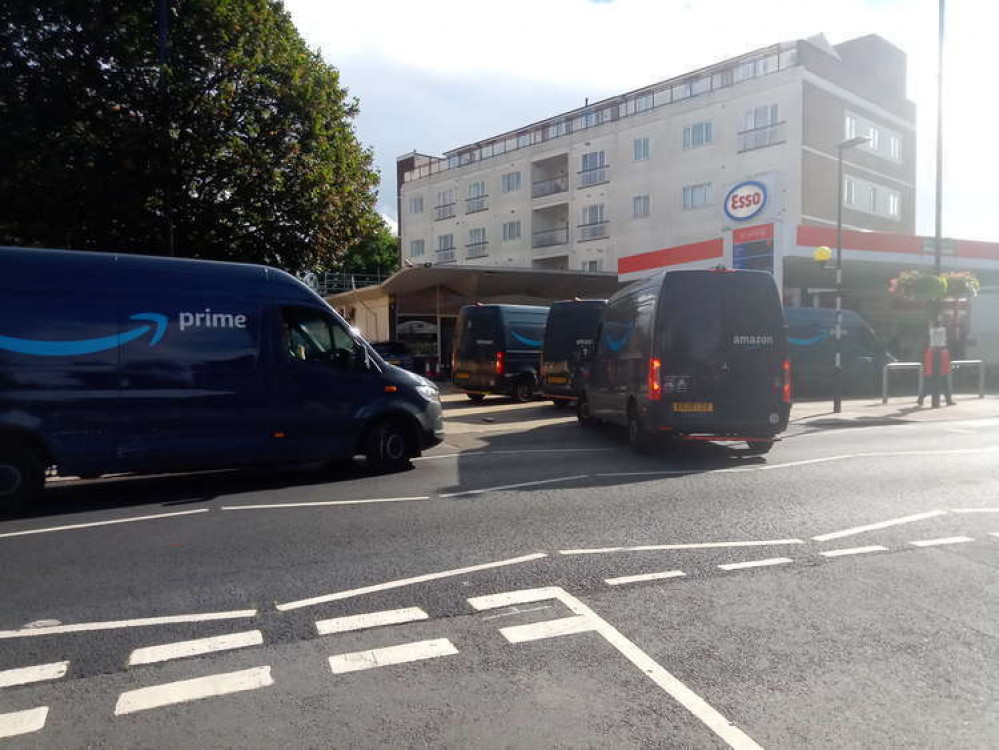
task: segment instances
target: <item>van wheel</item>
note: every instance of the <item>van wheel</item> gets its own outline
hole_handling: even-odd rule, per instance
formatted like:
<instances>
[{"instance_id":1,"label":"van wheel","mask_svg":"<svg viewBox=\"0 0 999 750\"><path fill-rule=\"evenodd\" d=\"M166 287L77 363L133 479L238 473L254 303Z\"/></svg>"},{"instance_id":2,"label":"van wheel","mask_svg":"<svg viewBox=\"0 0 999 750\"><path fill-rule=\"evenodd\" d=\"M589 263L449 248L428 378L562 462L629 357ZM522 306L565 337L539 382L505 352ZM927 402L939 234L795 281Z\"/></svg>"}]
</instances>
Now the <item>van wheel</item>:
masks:
<instances>
[{"instance_id":1,"label":"van wheel","mask_svg":"<svg viewBox=\"0 0 999 750\"><path fill-rule=\"evenodd\" d=\"M513 397L515 401L523 403L533 400L534 390L533 384L528 380L523 378L515 382L513 389Z\"/></svg>"},{"instance_id":2,"label":"van wheel","mask_svg":"<svg viewBox=\"0 0 999 750\"><path fill-rule=\"evenodd\" d=\"M364 453L369 467L378 471L397 470L409 467L412 453L411 437L409 431L398 419L386 419L377 423L370 428L366 436Z\"/></svg>"},{"instance_id":3,"label":"van wheel","mask_svg":"<svg viewBox=\"0 0 999 750\"><path fill-rule=\"evenodd\" d=\"M485 394L481 393L466 393L467 397L474 402L482 402L485 398Z\"/></svg>"},{"instance_id":4,"label":"van wheel","mask_svg":"<svg viewBox=\"0 0 999 750\"><path fill-rule=\"evenodd\" d=\"M24 506L39 495L44 485L45 473L44 462L37 452L27 446L12 442L0 442L0 512L11 511Z\"/></svg>"},{"instance_id":5,"label":"van wheel","mask_svg":"<svg viewBox=\"0 0 999 750\"><path fill-rule=\"evenodd\" d=\"M569 402L565 400L561 399L553 399L553 404L557 409L562 409L568 406Z\"/></svg>"},{"instance_id":6,"label":"van wheel","mask_svg":"<svg viewBox=\"0 0 999 750\"><path fill-rule=\"evenodd\" d=\"M592 428L598 426L598 420L592 414L589 403L585 396L581 396L577 402L577 418L579 425L585 428Z\"/></svg>"},{"instance_id":7,"label":"van wheel","mask_svg":"<svg viewBox=\"0 0 999 750\"><path fill-rule=\"evenodd\" d=\"M652 436L647 432L642 424L636 407L633 406L629 409L627 422L628 440L629 444L634 452L640 454L648 454L651 450L653 441Z\"/></svg>"},{"instance_id":8,"label":"van wheel","mask_svg":"<svg viewBox=\"0 0 999 750\"><path fill-rule=\"evenodd\" d=\"M775 442L771 440L766 440L764 441L748 441L747 444L748 448L745 452L750 455L763 455L769 453Z\"/></svg>"}]
</instances>

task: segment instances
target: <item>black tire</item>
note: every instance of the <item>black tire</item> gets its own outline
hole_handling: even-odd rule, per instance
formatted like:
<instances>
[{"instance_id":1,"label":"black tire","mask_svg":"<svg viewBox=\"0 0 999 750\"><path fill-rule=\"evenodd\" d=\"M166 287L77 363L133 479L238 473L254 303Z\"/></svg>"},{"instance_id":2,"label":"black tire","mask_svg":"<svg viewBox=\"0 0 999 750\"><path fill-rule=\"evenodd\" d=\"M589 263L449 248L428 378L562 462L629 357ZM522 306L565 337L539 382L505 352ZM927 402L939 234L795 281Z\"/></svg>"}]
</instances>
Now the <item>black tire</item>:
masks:
<instances>
[{"instance_id":1,"label":"black tire","mask_svg":"<svg viewBox=\"0 0 999 750\"><path fill-rule=\"evenodd\" d=\"M365 439L364 453L369 467L376 471L399 470L410 467L410 457L415 453L411 433L401 421L389 418L376 423L369 429Z\"/></svg>"},{"instance_id":2,"label":"black tire","mask_svg":"<svg viewBox=\"0 0 999 750\"><path fill-rule=\"evenodd\" d=\"M486 394L480 393L466 393L467 397L474 402L482 402L485 398Z\"/></svg>"},{"instance_id":3,"label":"black tire","mask_svg":"<svg viewBox=\"0 0 999 750\"><path fill-rule=\"evenodd\" d=\"M745 452L749 455L763 455L769 453L775 442L771 440L766 440L764 441L747 441L747 448Z\"/></svg>"},{"instance_id":4,"label":"black tire","mask_svg":"<svg viewBox=\"0 0 999 750\"><path fill-rule=\"evenodd\" d=\"M521 378L514 383L512 394L513 399L521 404L533 400L534 396L534 386L532 382L526 378Z\"/></svg>"},{"instance_id":5,"label":"black tire","mask_svg":"<svg viewBox=\"0 0 999 750\"><path fill-rule=\"evenodd\" d=\"M652 448L653 440L652 435L648 433L642 424L640 416L637 411L637 408L633 406L628 410L627 426L628 442L633 451L638 454L646 454L650 452Z\"/></svg>"},{"instance_id":6,"label":"black tire","mask_svg":"<svg viewBox=\"0 0 999 750\"><path fill-rule=\"evenodd\" d=\"M40 455L30 447L13 441L0 442L0 513L22 508L37 498L43 489L45 477L45 463Z\"/></svg>"},{"instance_id":7,"label":"black tire","mask_svg":"<svg viewBox=\"0 0 999 750\"><path fill-rule=\"evenodd\" d=\"M598 425L598 419L593 416L590 410L588 401L585 396L581 396L577 402L576 406L577 420L580 426L587 428L592 428Z\"/></svg>"},{"instance_id":8,"label":"black tire","mask_svg":"<svg viewBox=\"0 0 999 750\"><path fill-rule=\"evenodd\" d=\"M562 409L568 406L569 402L563 399L553 399L553 404L557 409Z\"/></svg>"}]
</instances>

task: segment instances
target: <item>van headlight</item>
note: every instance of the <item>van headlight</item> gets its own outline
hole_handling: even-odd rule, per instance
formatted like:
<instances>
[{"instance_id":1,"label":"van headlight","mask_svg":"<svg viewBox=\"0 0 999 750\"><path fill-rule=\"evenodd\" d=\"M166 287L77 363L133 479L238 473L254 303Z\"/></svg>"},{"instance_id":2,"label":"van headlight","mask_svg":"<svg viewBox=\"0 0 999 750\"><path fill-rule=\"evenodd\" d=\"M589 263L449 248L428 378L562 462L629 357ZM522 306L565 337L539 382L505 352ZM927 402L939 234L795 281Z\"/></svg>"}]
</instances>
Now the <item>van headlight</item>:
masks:
<instances>
[{"instance_id":1,"label":"van headlight","mask_svg":"<svg viewBox=\"0 0 999 750\"><path fill-rule=\"evenodd\" d=\"M432 385L426 384L421 384L414 387L417 393L428 401L436 402L440 402L440 392L438 388Z\"/></svg>"}]
</instances>

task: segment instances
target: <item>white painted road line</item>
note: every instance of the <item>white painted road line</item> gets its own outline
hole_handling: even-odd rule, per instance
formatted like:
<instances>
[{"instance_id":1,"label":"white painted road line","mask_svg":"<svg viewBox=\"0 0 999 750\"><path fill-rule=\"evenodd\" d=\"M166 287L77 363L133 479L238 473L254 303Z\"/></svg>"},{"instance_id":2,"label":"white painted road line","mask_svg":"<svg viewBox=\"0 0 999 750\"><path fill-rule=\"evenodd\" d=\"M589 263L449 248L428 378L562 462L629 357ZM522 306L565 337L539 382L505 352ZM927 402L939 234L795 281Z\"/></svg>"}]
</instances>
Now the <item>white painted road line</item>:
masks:
<instances>
[{"instance_id":1,"label":"white painted road line","mask_svg":"<svg viewBox=\"0 0 999 750\"><path fill-rule=\"evenodd\" d=\"M44 727L49 709L47 706L9 713L0 714L0 739L36 732Z\"/></svg>"},{"instance_id":2,"label":"white painted road line","mask_svg":"<svg viewBox=\"0 0 999 750\"><path fill-rule=\"evenodd\" d=\"M990 532L989 534L994 537L999 538L999 532Z\"/></svg>"},{"instance_id":3,"label":"white painted road line","mask_svg":"<svg viewBox=\"0 0 999 750\"><path fill-rule=\"evenodd\" d=\"M665 551L705 549L751 547L765 546L796 545L805 544L802 539L778 539L776 540L734 541L722 542L684 543L659 545L648 545L625 547L613 547L558 550L560 555L604 554L611 553L641 551Z\"/></svg>"},{"instance_id":4,"label":"white painted road line","mask_svg":"<svg viewBox=\"0 0 999 750\"><path fill-rule=\"evenodd\" d=\"M9 538L46 533L80 529L135 522L192 515L209 512L209 508L191 510L110 520L61 526L10 532L0 534L0 538Z\"/></svg>"},{"instance_id":5,"label":"white painted road line","mask_svg":"<svg viewBox=\"0 0 999 750\"><path fill-rule=\"evenodd\" d=\"M878 545L865 546L850 548L844 548L820 552L820 555L831 558L845 556L871 553L881 551L887 551L886 547Z\"/></svg>"},{"instance_id":6,"label":"white painted road line","mask_svg":"<svg viewBox=\"0 0 999 750\"><path fill-rule=\"evenodd\" d=\"M509 643L519 643L586 632L591 632L595 629L592 619L584 615L574 615L569 617L528 624L501 628L500 633Z\"/></svg>"},{"instance_id":7,"label":"white painted road line","mask_svg":"<svg viewBox=\"0 0 999 750\"><path fill-rule=\"evenodd\" d=\"M619 585L632 583L667 579L672 578L685 577L685 572L678 570L672 570L660 572L624 576L605 579L605 583L609 585Z\"/></svg>"},{"instance_id":8,"label":"white painted road line","mask_svg":"<svg viewBox=\"0 0 999 750\"><path fill-rule=\"evenodd\" d=\"M40 627L29 627L16 630L0 631L0 640L5 639L43 636L47 635L108 630L171 624L249 618L256 616L257 609L232 611L144 618L128 620L96 622Z\"/></svg>"},{"instance_id":9,"label":"white painted road line","mask_svg":"<svg viewBox=\"0 0 999 750\"><path fill-rule=\"evenodd\" d=\"M950 512L960 514L989 513L999 513L999 508L964 508L962 509L951 509Z\"/></svg>"},{"instance_id":10,"label":"white painted road line","mask_svg":"<svg viewBox=\"0 0 999 750\"><path fill-rule=\"evenodd\" d=\"M780 557L758 560L740 562L736 563L722 564L718 566L720 569L728 571L771 566L792 563L792 558Z\"/></svg>"},{"instance_id":11,"label":"white painted road line","mask_svg":"<svg viewBox=\"0 0 999 750\"><path fill-rule=\"evenodd\" d=\"M469 598L469 604L477 611L557 599L576 615L587 618L592 630L600 635L639 670L711 730L723 741L736 750L763 750L756 742L628 639L586 605L560 587L547 587Z\"/></svg>"},{"instance_id":12,"label":"white painted road line","mask_svg":"<svg viewBox=\"0 0 999 750\"><path fill-rule=\"evenodd\" d=\"M334 674L340 674L399 664L457 654L458 651L448 639L443 638L403 644L363 651L335 655L329 658L330 668Z\"/></svg>"},{"instance_id":13,"label":"white painted road line","mask_svg":"<svg viewBox=\"0 0 999 750\"><path fill-rule=\"evenodd\" d=\"M577 475L525 482L513 484L461 491L457 492L440 494L439 498L450 498L513 489L532 486L565 482L588 477L588 474Z\"/></svg>"},{"instance_id":14,"label":"white painted road line","mask_svg":"<svg viewBox=\"0 0 999 750\"><path fill-rule=\"evenodd\" d=\"M500 455L533 455L541 453L583 453L616 451L616 448L546 448L540 449L499 450L481 451L471 451L458 453L442 454L417 457L410 460L414 461L421 461L451 458L482 457Z\"/></svg>"},{"instance_id":15,"label":"white painted road line","mask_svg":"<svg viewBox=\"0 0 999 750\"><path fill-rule=\"evenodd\" d=\"M965 536L955 536L953 537L948 537L914 541L909 542L912 546L925 547L945 545L972 542L973 538Z\"/></svg>"},{"instance_id":16,"label":"white painted road line","mask_svg":"<svg viewBox=\"0 0 999 750\"><path fill-rule=\"evenodd\" d=\"M128 661L128 666L154 663L259 645L263 642L261 630L242 632L140 648L133 650Z\"/></svg>"},{"instance_id":17,"label":"white painted road line","mask_svg":"<svg viewBox=\"0 0 999 750\"><path fill-rule=\"evenodd\" d=\"M276 605L276 609L280 611L286 611L328 602L351 598L362 595L441 579L489 569L530 562L547 557L547 553L535 553L520 557L427 574L334 593L311 598Z\"/></svg>"},{"instance_id":18,"label":"white painted road line","mask_svg":"<svg viewBox=\"0 0 999 750\"><path fill-rule=\"evenodd\" d=\"M69 663L68 661L59 662L0 671L0 688L58 679L66 674Z\"/></svg>"},{"instance_id":19,"label":"white painted road line","mask_svg":"<svg viewBox=\"0 0 999 750\"><path fill-rule=\"evenodd\" d=\"M320 501L293 503L256 504L221 506L222 511L261 509L275 509L309 507L340 506L389 503L430 500L430 496L414 496L410 497L384 498L332 501Z\"/></svg>"},{"instance_id":20,"label":"white painted road line","mask_svg":"<svg viewBox=\"0 0 999 750\"><path fill-rule=\"evenodd\" d=\"M935 510L928 512L902 517L891 519L877 523L854 527L834 532L813 536L812 539L816 541L826 541L862 533L869 531L878 530L894 526L946 515L946 511L942 510Z\"/></svg>"},{"instance_id":21,"label":"white painted road line","mask_svg":"<svg viewBox=\"0 0 999 750\"><path fill-rule=\"evenodd\" d=\"M429 618L428 614L422 609L418 607L410 607L401 609L381 611L316 621L315 625L319 635L328 635L390 625L425 620Z\"/></svg>"},{"instance_id":22,"label":"white painted road line","mask_svg":"<svg viewBox=\"0 0 999 750\"><path fill-rule=\"evenodd\" d=\"M600 473L594 474L594 476L604 478L626 477L649 476L665 476L682 475L712 473L710 471L704 470L662 470L660 471L619 472Z\"/></svg>"},{"instance_id":23,"label":"white painted road line","mask_svg":"<svg viewBox=\"0 0 999 750\"><path fill-rule=\"evenodd\" d=\"M274 684L269 665L250 669L162 684L125 692L120 695L114 710L115 715L123 715L165 706L262 688Z\"/></svg>"}]
</instances>

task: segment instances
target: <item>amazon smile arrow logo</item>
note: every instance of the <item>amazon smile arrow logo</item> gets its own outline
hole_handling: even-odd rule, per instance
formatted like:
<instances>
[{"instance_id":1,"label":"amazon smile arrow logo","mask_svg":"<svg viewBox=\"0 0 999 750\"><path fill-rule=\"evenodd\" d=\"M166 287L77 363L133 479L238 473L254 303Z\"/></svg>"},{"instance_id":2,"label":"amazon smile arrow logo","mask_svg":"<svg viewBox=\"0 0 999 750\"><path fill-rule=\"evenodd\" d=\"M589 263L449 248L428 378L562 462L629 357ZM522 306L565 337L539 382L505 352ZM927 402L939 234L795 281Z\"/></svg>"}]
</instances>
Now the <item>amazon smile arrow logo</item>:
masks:
<instances>
[{"instance_id":1,"label":"amazon smile arrow logo","mask_svg":"<svg viewBox=\"0 0 999 750\"><path fill-rule=\"evenodd\" d=\"M131 315L129 320L140 321L147 321L152 324L141 325L129 331L110 336L74 341L48 341L24 339L0 335L0 349L25 354L40 356L66 356L91 354L112 349L138 339L148 332L153 331L149 341L149 346L156 346L165 334L168 324L168 316L158 313L144 312Z\"/></svg>"}]
</instances>

